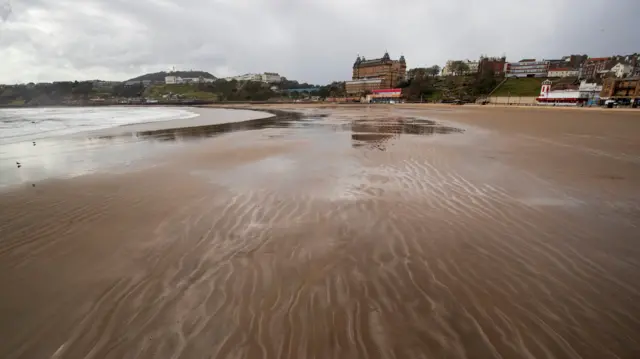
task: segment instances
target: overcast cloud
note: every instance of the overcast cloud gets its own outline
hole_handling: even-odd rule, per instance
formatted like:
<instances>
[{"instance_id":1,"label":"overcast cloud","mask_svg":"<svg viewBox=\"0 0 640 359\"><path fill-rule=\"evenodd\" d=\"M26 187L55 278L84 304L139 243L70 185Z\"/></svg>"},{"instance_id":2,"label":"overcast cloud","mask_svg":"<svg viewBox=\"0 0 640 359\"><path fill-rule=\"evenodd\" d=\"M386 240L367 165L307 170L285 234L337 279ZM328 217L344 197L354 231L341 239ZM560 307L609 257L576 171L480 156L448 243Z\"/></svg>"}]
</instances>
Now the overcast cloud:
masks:
<instances>
[{"instance_id":1,"label":"overcast cloud","mask_svg":"<svg viewBox=\"0 0 640 359\"><path fill-rule=\"evenodd\" d=\"M358 53L369 58L381 57L386 49L394 59L404 54L409 68L436 64L443 65L447 59L476 59L481 54L500 56L505 53L511 62L524 58L554 58L573 53L585 53L593 57L640 52L638 0L394 0L0 0L0 83L10 83L86 79L124 80L145 73L175 68L206 70L219 77L252 72L275 71L291 79L321 84L350 78L352 65Z\"/></svg>"}]
</instances>

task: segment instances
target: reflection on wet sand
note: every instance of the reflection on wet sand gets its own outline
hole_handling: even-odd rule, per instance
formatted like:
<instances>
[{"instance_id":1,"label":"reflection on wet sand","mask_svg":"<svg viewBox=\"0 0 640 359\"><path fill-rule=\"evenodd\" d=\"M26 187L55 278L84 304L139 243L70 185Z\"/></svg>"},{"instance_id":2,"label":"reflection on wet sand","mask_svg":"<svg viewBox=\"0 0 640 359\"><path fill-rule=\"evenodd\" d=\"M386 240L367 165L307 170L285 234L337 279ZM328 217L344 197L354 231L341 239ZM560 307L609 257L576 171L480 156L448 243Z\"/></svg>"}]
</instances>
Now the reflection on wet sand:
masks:
<instances>
[{"instance_id":1,"label":"reflection on wet sand","mask_svg":"<svg viewBox=\"0 0 640 359\"><path fill-rule=\"evenodd\" d=\"M152 130L146 131L137 131L132 134L137 138L142 139L154 139L162 141L171 141L188 140L211 137L230 132L256 130L278 125L290 121L302 119L302 115L298 113L273 110L265 110L264 112L272 113L273 117L261 118L238 122L234 122L196 126ZM115 136L98 136L101 138L108 138L121 137L122 134Z\"/></svg>"},{"instance_id":2,"label":"reflection on wet sand","mask_svg":"<svg viewBox=\"0 0 640 359\"><path fill-rule=\"evenodd\" d=\"M373 114L367 119L334 116L255 124L260 130L229 132L165 160L166 165L115 176L96 176L39 185L35 191L16 191L0 196L0 289L0 358L580 358L640 358L640 306L637 190L627 184L639 175L638 168L617 161L623 179L594 185L587 179L562 187L562 175L610 165L583 151L569 157L574 167L557 174L554 148L532 141L519 148L497 135L473 142L475 134L408 117ZM140 135L187 139L216 135L220 126ZM485 153L507 148L517 160L499 162ZM353 148L358 143L394 144L383 151L365 146ZM620 140L614 136L603 147L615 155ZM534 167L518 168L519 161L541 159ZM299 136L277 137L288 132Z\"/></svg>"},{"instance_id":3,"label":"reflection on wet sand","mask_svg":"<svg viewBox=\"0 0 640 359\"><path fill-rule=\"evenodd\" d=\"M384 118L372 120L354 120L351 125L352 136L351 134L353 148L363 147L374 148L380 150L386 150L385 142L393 138L398 137L403 134L408 135L431 135L440 134L463 133L464 130L439 124L435 121L429 120L400 117L394 118Z\"/></svg>"},{"instance_id":4,"label":"reflection on wet sand","mask_svg":"<svg viewBox=\"0 0 640 359\"><path fill-rule=\"evenodd\" d=\"M138 138L144 139L149 138L161 141L180 141L217 136L229 132L258 130L269 128L323 129L329 129L333 131L352 131L353 147L359 147L368 144L374 145L377 149L382 149L381 143L400 134L423 135L461 133L465 131L458 128L443 125L431 120L400 117L383 117L372 120L354 120L335 123L329 123L322 121L328 114L315 114L311 116L293 112L266 110L260 110L264 112L271 112L275 117L253 120L236 123L231 123L202 126L178 128L136 132L134 135ZM105 135L99 138L107 138Z\"/></svg>"}]
</instances>

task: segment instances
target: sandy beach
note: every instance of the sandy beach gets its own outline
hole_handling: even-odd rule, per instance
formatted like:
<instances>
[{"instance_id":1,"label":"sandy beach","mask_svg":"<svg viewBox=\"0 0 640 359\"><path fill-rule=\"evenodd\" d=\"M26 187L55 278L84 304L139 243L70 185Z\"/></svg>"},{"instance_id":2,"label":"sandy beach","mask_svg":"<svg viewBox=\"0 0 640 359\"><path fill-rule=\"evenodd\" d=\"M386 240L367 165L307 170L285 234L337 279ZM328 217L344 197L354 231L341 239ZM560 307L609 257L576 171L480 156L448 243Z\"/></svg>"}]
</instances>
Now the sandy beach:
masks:
<instances>
[{"instance_id":1,"label":"sandy beach","mask_svg":"<svg viewBox=\"0 0 640 359\"><path fill-rule=\"evenodd\" d=\"M230 125L164 126L160 123L135 125L136 145L105 147L102 157L127 163L114 169L90 171L70 178L48 172L0 191L0 358L595 358L640 358L640 112L411 105L381 106L322 106L264 105L258 109L286 111ZM69 155L80 161L93 142L75 134ZM101 141L123 142L132 134L113 130L100 134ZM144 154L129 162L132 147Z\"/></svg>"}]
</instances>

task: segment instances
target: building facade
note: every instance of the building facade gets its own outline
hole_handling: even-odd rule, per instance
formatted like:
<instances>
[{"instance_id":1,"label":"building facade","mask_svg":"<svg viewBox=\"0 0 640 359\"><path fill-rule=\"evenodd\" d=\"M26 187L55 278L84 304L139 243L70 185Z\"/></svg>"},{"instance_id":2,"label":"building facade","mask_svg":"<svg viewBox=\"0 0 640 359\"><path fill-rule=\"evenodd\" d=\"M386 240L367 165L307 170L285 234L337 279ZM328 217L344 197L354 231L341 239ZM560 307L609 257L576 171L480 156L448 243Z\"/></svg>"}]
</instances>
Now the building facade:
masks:
<instances>
[{"instance_id":1,"label":"building facade","mask_svg":"<svg viewBox=\"0 0 640 359\"><path fill-rule=\"evenodd\" d=\"M581 69L580 74L580 78L593 79L597 78L599 73L605 71L610 63L610 57L601 57L599 58L590 58L585 61Z\"/></svg>"},{"instance_id":2,"label":"building facade","mask_svg":"<svg viewBox=\"0 0 640 359\"><path fill-rule=\"evenodd\" d=\"M523 59L518 62L514 63L506 63L504 72L506 77L548 77L549 61L537 61L534 59Z\"/></svg>"},{"instance_id":3,"label":"building facade","mask_svg":"<svg viewBox=\"0 0 640 359\"><path fill-rule=\"evenodd\" d=\"M179 84L183 83L183 79L181 77L177 76L166 76L165 79L165 84Z\"/></svg>"},{"instance_id":4,"label":"building facade","mask_svg":"<svg viewBox=\"0 0 640 359\"><path fill-rule=\"evenodd\" d=\"M579 90L580 96L588 99L587 105L597 104L600 100L600 96L603 86L597 83L590 83L586 80L582 80L579 86Z\"/></svg>"},{"instance_id":5,"label":"building facade","mask_svg":"<svg viewBox=\"0 0 640 359\"><path fill-rule=\"evenodd\" d=\"M346 93L351 94L363 94L369 92L373 92L374 90L378 90L383 88L382 83L382 78L376 78L374 79L363 79L348 81L345 82L345 87Z\"/></svg>"},{"instance_id":6,"label":"building facade","mask_svg":"<svg viewBox=\"0 0 640 359\"><path fill-rule=\"evenodd\" d=\"M559 59L547 59L542 61L549 61L549 71L556 69L561 68L579 69L589 56L586 55L570 55L566 56L563 56Z\"/></svg>"},{"instance_id":7,"label":"building facade","mask_svg":"<svg viewBox=\"0 0 640 359\"><path fill-rule=\"evenodd\" d=\"M579 90L575 89L551 90L552 86L552 81L546 80L542 82L540 94L536 99L537 103L543 105L563 105L572 106L581 104L586 102L587 98L580 97Z\"/></svg>"},{"instance_id":8,"label":"building facade","mask_svg":"<svg viewBox=\"0 0 640 359\"><path fill-rule=\"evenodd\" d=\"M211 83L215 82L215 79L211 78L200 77L192 78L184 78L177 76L166 76L165 79L165 84L179 84L200 83Z\"/></svg>"},{"instance_id":9,"label":"building facade","mask_svg":"<svg viewBox=\"0 0 640 359\"><path fill-rule=\"evenodd\" d=\"M498 57L491 57L481 56L479 61L478 68L478 72L481 76L487 73L493 73L494 76L501 77L504 75L504 72L506 60L506 56Z\"/></svg>"},{"instance_id":10,"label":"building facade","mask_svg":"<svg viewBox=\"0 0 640 359\"><path fill-rule=\"evenodd\" d=\"M622 79L614 78L610 78L605 80L602 86L602 90L599 96L604 99L613 98L640 98L640 78L632 78Z\"/></svg>"},{"instance_id":11,"label":"building facade","mask_svg":"<svg viewBox=\"0 0 640 359\"><path fill-rule=\"evenodd\" d=\"M368 86L374 86L374 82L370 82L367 80L380 80L378 89L389 88L395 87L395 85L406 78L406 62L403 55L397 60L392 60L386 51L382 58L367 60L363 57L358 56L353 65L352 72L352 80L346 83L347 89L347 93L356 93L349 90L356 91L357 88L365 88Z\"/></svg>"},{"instance_id":12,"label":"building facade","mask_svg":"<svg viewBox=\"0 0 640 359\"><path fill-rule=\"evenodd\" d=\"M390 89L383 89L373 90L371 94L367 96L367 101L374 103L393 103L401 101L402 95L402 88L392 88Z\"/></svg>"},{"instance_id":13,"label":"building facade","mask_svg":"<svg viewBox=\"0 0 640 359\"><path fill-rule=\"evenodd\" d=\"M235 76L225 78L226 81L249 81L253 82L274 83L279 83L282 81L282 77L278 73L267 72L260 74L255 73L251 73Z\"/></svg>"},{"instance_id":14,"label":"building facade","mask_svg":"<svg viewBox=\"0 0 640 359\"><path fill-rule=\"evenodd\" d=\"M551 78L556 77L578 77L579 73L579 71L574 69L568 68L553 68L555 69L550 69L547 76Z\"/></svg>"},{"instance_id":15,"label":"building facade","mask_svg":"<svg viewBox=\"0 0 640 359\"><path fill-rule=\"evenodd\" d=\"M231 76L224 79L228 81L234 81L232 80L239 81L248 81L261 82L263 77L259 74L255 74L250 73L241 75L235 76Z\"/></svg>"},{"instance_id":16,"label":"building facade","mask_svg":"<svg viewBox=\"0 0 640 359\"><path fill-rule=\"evenodd\" d=\"M631 75L633 71L633 67L629 64L625 64L625 63L620 62L618 63L612 67L610 71L618 78L623 78Z\"/></svg>"},{"instance_id":17,"label":"building facade","mask_svg":"<svg viewBox=\"0 0 640 359\"><path fill-rule=\"evenodd\" d=\"M536 99L536 103L543 105L552 105L556 106L563 105L571 106L578 105L593 105L598 103L600 99L600 94L603 88L603 86L585 81L581 81L579 88L567 89L552 90L552 81L546 79L542 84L540 94Z\"/></svg>"},{"instance_id":18,"label":"building facade","mask_svg":"<svg viewBox=\"0 0 640 359\"><path fill-rule=\"evenodd\" d=\"M280 83L282 80L282 78L278 73L266 72L260 75L261 79L262 82L267 83Z\"/></svg>"},{"instance_id":19,"label":"building facade","mask_svg":"<svg viewBox=\"0 0 640 359\"><path fill-rule=\"evenodd\" d=\"M566 63L566 66L573 69L579 69L587 59L589 57L586 55L570 55L568 56L563 56L562 59L564 59Z\"/></svg>"}]
</instances>

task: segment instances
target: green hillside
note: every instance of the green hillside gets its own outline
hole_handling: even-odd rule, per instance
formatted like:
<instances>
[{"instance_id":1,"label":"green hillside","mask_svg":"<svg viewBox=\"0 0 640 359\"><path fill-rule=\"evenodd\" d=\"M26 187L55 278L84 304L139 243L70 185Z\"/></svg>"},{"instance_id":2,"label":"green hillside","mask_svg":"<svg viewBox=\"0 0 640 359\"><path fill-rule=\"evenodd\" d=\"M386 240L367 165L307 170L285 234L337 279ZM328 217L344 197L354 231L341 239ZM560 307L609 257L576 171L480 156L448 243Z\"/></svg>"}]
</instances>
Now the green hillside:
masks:
<instances>
[{"instance_id":1,"label":"green hillside","mask_svg":"<svg viewBox=\"0 0 640 359\"><path fill-rule=\"evenodd\" d=\"M162 84L149 86L144 91L143 96L152 99L189 99L200 100L223 101L264 101L277 96L275 92L270 89L270 85L258 82L242 82L234 81L216 80L215 82L204 84Z\"/></svg>"},{"instance_id":2,"label":"green hillside","mask_svg":"<svg viewBox=\"0 0 640 359\"><path fill-rule=\"evenodd\" d=\"M492 96L536 96L540 94L540 90L542 83L544 79L540 78L510 78L505 81L500 87L493 92Z\"/></svg>"},{"instance_id":3,"label":"green hillside","mask_svg":"<svg viewBox=\"0 0 640 359\"><path fill-rule=\"evenodd\" d=\"M206 91L202 91L197 85L185 84L166 84L164 85L155 85L150 87L145 91L145 95L150 98L161 99L165 95L171 94L190 99L207 100L216 100L218 96L214 93Z\"/></svg>"},{"instance_id":4,"label":"green hillside","mask_svg":"<svg viewBox=\"0 0 640 359\"><path fill-rule=\"evenodd\" d=\"M538 96L543 82L547 78L509 78L497 89L493 92L491 96ZM553 83L552 87L555 89L570 84L577 83L577 78L552 78L550 79Z\"/></svg>"}]
</instances>

